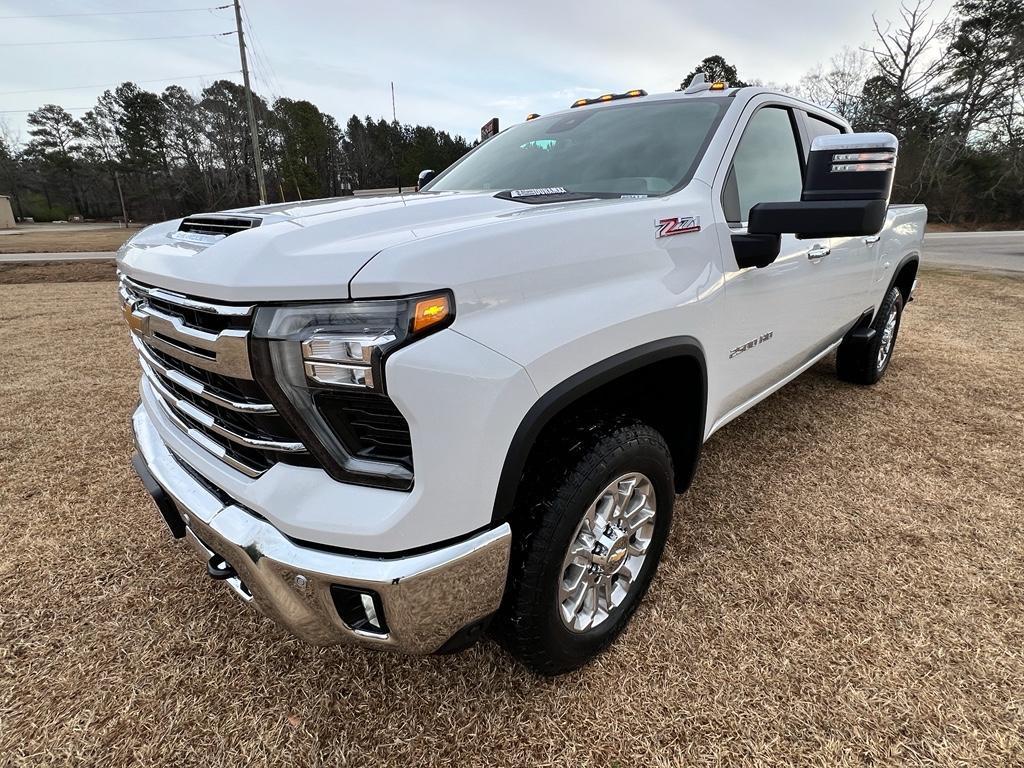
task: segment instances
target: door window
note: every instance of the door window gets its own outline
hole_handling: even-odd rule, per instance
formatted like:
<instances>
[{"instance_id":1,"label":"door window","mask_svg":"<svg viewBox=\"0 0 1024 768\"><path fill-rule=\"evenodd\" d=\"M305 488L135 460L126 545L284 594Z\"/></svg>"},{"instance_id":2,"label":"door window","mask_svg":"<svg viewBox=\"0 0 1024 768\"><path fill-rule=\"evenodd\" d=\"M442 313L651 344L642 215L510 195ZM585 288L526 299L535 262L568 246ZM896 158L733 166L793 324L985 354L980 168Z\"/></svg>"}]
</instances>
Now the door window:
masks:
<instances>
[{"instance_id":1,"label":"door window","mask_svg":"<svg viewBox=\"0 0 1024 768\"><path fill-rule=\"evenodd\" d=\"M769 107L758 110L748 124L736 150L723 193L723 205L728 223L737 225L748 220L750 207L761 202L787 202L800 200L802 189L802 169L798 147L789 110L775 107Z\"/></svg>"},{"instance_id":2,"label":"door window","mask_svg":"<svg viewBox=\"0 0 1024 768\"><path fill-rule=\"evenodd\" d=\"M842 130L834 124L809 114L806 114L805 125L807 130L809 145L817 136L826 135L837 135L842 133Z\"/></svg>"}]
</instances>

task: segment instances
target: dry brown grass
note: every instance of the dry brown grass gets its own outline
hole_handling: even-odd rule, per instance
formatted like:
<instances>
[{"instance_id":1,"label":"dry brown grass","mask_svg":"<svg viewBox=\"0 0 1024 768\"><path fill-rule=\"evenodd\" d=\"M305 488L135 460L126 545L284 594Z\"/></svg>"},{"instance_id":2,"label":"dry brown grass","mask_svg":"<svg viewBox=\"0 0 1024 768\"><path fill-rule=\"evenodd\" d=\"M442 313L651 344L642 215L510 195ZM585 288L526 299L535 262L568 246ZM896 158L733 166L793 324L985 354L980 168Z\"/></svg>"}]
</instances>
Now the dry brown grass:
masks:
<instances>
[{"instance_id":1,"label":"dry brown grass","mask_svg":"<svg viewBox=\"0 0 1024 768\"><path fill-rule=\"evenodd\" d=\"M0 262L0 285L41 283L80 282L90 282L109 281L115 279L115 262L113 258L108 261L104 260L72 261L63 262L57 261L40 261Z\"/></svg>"},{"instance_id":2,"label":"dry brown grass","mask_svg":"<svg viewBox=\"0 0 1024 768\"><path fill-rule=\"evenodd\" d=\"M138 227L131 227L127 229L113 228L98 228L94 230L70 229L66 231L55 231L48 227L35 230L30 226L19 233L0 236L0 254L27 253L101 252L106 251L113 253L132 235L138 231Z\"/></svg>"},{"instance_id":3,"label":"dry brown grass","mask_svg":"<svg viewBox=\"0 0 1024 768\"><path fill-rule=\"evenodd\" d=\"M136 367L117 314L113 283L0 286L0 585L0 762L9 765L441 765L914 764L1007 765L1024 763L1024 527L1022 523L1024 427L1020 406L1024 328L1024 281L929 272L905 322L893 365L881 385L867 390L839 383L823 363L710 440L694 490L679 500L672 540L650 594L622 639L584 671L551 681L533 678L490 642L455 657L407 658L347 648L317 649L295 641L209 580L186 547L172 544L131 469L128 415L136 401Z\"/></svg>"}]
</instances>

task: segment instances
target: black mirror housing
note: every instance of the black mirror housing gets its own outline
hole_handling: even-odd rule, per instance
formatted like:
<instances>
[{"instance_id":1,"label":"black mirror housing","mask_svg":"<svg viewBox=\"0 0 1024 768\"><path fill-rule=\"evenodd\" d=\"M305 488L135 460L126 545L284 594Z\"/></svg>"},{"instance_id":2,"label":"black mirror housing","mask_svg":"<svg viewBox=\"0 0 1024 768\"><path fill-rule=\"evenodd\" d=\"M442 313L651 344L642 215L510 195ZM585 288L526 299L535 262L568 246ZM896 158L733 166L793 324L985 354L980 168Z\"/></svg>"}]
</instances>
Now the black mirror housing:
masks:
<instances>
[{"instance_id":1,"label":"black mirror housing","mask_svg":"<svg viewBox=\"0 0 1024 768\"><path fill-rule=\"evenodd\" d=\"M750 209L748 232L752 235L794 233L800 238L859 236L872 235L880 231L884 223L888 205L887 200L841 200L780 203L759 203Z\"/></svg>"},{"instance_id":2,"label":"black mirror housing","mask_svg":"<svg viewBox=\"0 0 1024 768\"><path fill-rule=\"evenodd\" d=\"M816 137L812 144L801 201L760 203L750 209L748 232L752 234L777 234L792 233L804 238L818 237L865 236L876 234L884 224L895 168L898 145L896 137L888 133L851 133Z\"/></svg>"},{"instance_id":3,"label":"black mirror housing","mask_svg":"<svg viewBox=\"0 0 1024 768\"><path fill-rule=\"evenodd\" d=\"M740 269L753 268L763 268L774 262L778 256L781 248L781 237L777 234L759 234L737 233L730 236L737 264Z\"/></svg>"},{"instance_id":4,"label":"black mirror housing","mask_svg":"<svg viewBox=\"0 0 1024 768\"><path fill-rule=\"evenodd\" d=\"M419 191L436 177L437 173L433 170L429 169L424 169L419 173L416 186L416 190Z\"/></svg>"}]
</instances>

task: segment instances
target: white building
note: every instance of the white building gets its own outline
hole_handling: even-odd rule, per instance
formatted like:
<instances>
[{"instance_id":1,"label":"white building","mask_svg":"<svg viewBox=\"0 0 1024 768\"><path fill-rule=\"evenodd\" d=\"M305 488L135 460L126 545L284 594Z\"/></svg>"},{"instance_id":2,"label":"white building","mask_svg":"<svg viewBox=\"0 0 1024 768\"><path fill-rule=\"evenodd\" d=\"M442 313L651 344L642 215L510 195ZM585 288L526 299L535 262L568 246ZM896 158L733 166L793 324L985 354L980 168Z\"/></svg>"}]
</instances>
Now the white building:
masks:
<instances>
[{"instance_id":1,"label":"white building","mask_svg":"<svg viewBox=\"0 0 1024 768\"><path fill-rule=\"evenodd\" d=\"M15 222L9 196L0 195L0 229L9 229L15 227Z\"/></svg>"}]
</instances>

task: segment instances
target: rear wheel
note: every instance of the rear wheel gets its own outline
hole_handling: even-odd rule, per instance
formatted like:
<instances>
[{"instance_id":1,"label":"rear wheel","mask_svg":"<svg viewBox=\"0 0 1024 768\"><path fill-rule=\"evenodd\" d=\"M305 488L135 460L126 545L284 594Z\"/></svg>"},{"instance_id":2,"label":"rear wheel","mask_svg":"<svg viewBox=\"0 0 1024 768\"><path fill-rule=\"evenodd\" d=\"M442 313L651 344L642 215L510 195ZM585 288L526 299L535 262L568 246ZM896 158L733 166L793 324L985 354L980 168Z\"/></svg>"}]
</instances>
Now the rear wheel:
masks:
<instances>
[{"instance_id":1,"label":"rear wheel","mask_svg":"<svg viewBox=\"0 0 1024 768\"><path fill-rule=\"evenodd\" d=\"M846 338L837 351L837 373L842 380L867 386L876 383L884 374L891 360L900 325L904 303L901 291L893 286L883 301L870 326L874 333L869 341L862 341L855 337Z\"/></svg>"},{"instance_id":2,"label":"rear wheel","mask_svg":"<svg viewBox=\"0 0 1024 768\"><path fill-rule=\"evenodd\" d=\"M523 480L523 504L514 517L515 540L508 587L502 608L492 628L499 641L535 672L552 675L578 668L611 643L622 631L649 586L664 547L670 525L674 496L671 454L660 433L636 420L621 418L595 425L570 427L542 447Z\"/></svg>"}]
</instances>

